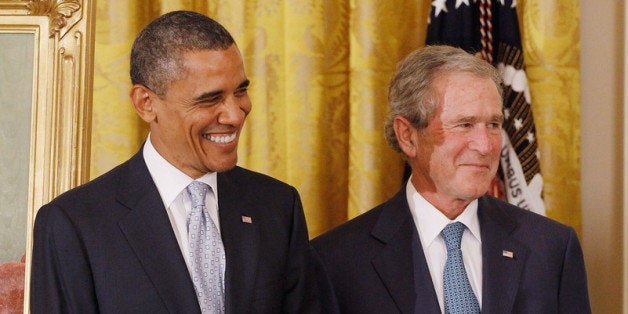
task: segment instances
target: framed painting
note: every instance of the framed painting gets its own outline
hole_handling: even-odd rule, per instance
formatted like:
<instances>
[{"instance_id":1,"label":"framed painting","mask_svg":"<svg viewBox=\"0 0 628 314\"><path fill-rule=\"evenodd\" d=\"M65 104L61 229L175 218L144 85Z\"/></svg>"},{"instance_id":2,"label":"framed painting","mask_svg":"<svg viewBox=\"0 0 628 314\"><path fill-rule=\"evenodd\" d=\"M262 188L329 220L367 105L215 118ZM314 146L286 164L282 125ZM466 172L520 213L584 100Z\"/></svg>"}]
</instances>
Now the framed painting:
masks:
<instances>
[{"instance_id":1,"label":"framed painting","mask_svg":"<svg viewBox=\"0 0 628 314\"><path fill-rule=\"evenodd\" d=\"M60 193L89 180L91 97L93 62L93 25L94 3L88 0L30 0L18 1L0 0L0 127L0 266L15 263L23 263L23 311L28 313L32 233L35 214L39 207ZM8 275L0 270L0 281L8 282ZM0 303L4 300L0 294Z\"/></svg>"}]
</instances>

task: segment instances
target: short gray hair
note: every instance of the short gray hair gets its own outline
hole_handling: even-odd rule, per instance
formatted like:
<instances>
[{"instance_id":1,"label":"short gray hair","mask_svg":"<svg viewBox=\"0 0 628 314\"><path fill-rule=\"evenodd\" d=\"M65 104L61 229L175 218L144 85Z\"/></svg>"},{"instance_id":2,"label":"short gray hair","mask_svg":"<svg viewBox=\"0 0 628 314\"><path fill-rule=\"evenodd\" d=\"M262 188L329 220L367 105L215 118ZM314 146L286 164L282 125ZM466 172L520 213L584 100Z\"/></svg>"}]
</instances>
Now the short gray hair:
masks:
<instances>
[{"instance_id":1,"label":"short gray hair","mask_svg":"<svg viewBox=\"0 0 628 314\"><path fill-rule=\"evenodd\" d=\"M466 72L481 78L490 78L495 84L501 97L503 92L499 73L491 64L459 48L441 45L434 46L426 46L411 53L398 64L395 74L391 80L389 87L388 101L389 105L385 125L385 136L390 146L398 152L402 152L396 137L393 126L393 121L396 116L401 116L405 118L415 127L420 130L426 128L430 119L434 116L439 106L438 99L432 87L434 81L440 73Z\"/></svg>"}]
</instances>

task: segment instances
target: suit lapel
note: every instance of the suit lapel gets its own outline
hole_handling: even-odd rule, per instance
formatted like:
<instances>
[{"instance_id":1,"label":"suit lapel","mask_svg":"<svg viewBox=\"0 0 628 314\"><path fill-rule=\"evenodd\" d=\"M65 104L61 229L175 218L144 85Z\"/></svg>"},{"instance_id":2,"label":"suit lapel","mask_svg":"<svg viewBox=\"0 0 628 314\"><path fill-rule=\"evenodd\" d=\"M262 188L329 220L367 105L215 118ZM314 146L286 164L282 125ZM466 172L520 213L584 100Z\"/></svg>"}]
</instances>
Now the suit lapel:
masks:
<instances>
[{"instance_id":1,"label":"suit lapel","mask_svg":"<svg viewBox=\"0 0 628 314\"><path fill-rule=\"evenodd\" d=\"M218 174L218 189L219 211L222 237L226 255L226 307L227 311L238 312L248 311L250 302L253 298L253 290L256 278L259 249L259 236L255 211L257 202L254 196L250 194L244 194L238 189L237 176L234 170Z\"/></svg>"},{"instance_id":2,"label":"suit lapel","mask_svg":"<svg viewBox=\"0 0 628 314\"><path fill-rule=\"evenodd\" d=\"M482 311L488 313L508 313L512 311L521 275L529 252L529 248L515 239L511 235L517 227L516 222L502 210L498 208L499 204L485 196L479 199L478 214L481 229L483 264L483 292Z\"/></svg>"},{"instance_id":3,"label":"suit lapel","mask_svg":"<svg viewBox=\"0 0 628 314\"><path fill-rule=\"evenodd\" d=\"M431 313L438 312L438 304L426 263L422 253L416 232L406 199L404 188L385 204L381 214L372 231L372 236L384 243L381 251L372 261L373 266L399 309L403 313L413 313L415 305L420 306L419 310L423 313ZM415 293L415 276L419 289ZM413 242L419 245L418 249L413 247ZM421 251L419 256L417 251Z\"/></svg>"},{"instance_id":4,"label":"suit lapel","mask_svg":"<svg viewBox=\"0 0 628 314\"><path fill-rule=\"evenodd\" d=\"M170 312L199 312L198 303L190 277L167 214L158 192L152 180L140 151L127 163L128 169L121 177L120 187L117 196L118 201L130 209L129 213L118 222L119 226L153 284Z\"/></svg>"},{"instance_id":5,"label":"suit lapel","mask_svg":"<svg viewBox=\"0 0 628 314\"><path fill-rule=\"evenodd\" d=\"M415 306L415 313L441 313L440 307L432 279L422 246L416 228L413 229L413 241L414 271L414 281L416 294L417 296Z\"/></svg>"}]
</instances>

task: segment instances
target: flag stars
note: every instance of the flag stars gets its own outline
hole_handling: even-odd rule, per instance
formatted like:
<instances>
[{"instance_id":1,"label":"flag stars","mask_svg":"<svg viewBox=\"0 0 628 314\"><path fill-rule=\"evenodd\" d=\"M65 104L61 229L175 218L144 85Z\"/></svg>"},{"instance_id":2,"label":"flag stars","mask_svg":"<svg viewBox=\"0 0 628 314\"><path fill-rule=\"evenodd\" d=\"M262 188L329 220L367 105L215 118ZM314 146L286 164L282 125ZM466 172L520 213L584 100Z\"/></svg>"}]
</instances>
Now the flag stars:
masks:
<instances>
[{"instance_id":1,"label":"flag stars","mask_svg":"<svg viewBox=\"0 0 628 314\"><path fill-rule=\"evenodd\" d=\"M504 116L505 120L509 120L510 118L510 109L504 109Z\"/></svg>"},{"instance_id":2,"label":"flag stars","mask_svg":"<svg viewBox=\"0 0 628 314\"><path fill-rule=\"evenodd\" d=\"M447 12L446 4L446 0L434 0L432 1L432 5L434 8L434 16L437 17L438 17L441 12Z\"/></svg>"},{"instance_id":3,"label":"flag stars","mask_svg":"<svg viewBox=\"0 0 628 314\"><path fill-rule=\"evenodd\" d=\"M523 127L523 123L521 119L515 119L514 122L514 127L515 127L517 131L521 129Z\"/></svg>"},{"instance_id":4,"label":"flag stars","mask_svg":"<svg viewBox=\"0 0 628 314\"><path fill-rule=\"evenodd\" d=\"M527 135L526 139L528 140L530 144L534 142L535 140L535 138L534 133L530 132Z\"/></svg>"},{"instance_id":5,"label":"flag stars","mask_svg":"<svg viewBox=\"0 0 628 314\"><path fill-rule=\"evenodd\" d=\"M516 2L517 2L516 0L512 0L510 8L516 8ZM504 0L498 0L498 1L502 6L506 6L506 1Z\"/></svg>"},{"instance_id":6,"label":"flag stars","mask_svg":"<svg viewBox=\"0 0 628 314\"><path fill-rule=\"evenodd\" d=\"M467 4L465 5L470 6L469 0L456 0L455 8L457 9L463 4Z\"/></svg>"}]
</instances>

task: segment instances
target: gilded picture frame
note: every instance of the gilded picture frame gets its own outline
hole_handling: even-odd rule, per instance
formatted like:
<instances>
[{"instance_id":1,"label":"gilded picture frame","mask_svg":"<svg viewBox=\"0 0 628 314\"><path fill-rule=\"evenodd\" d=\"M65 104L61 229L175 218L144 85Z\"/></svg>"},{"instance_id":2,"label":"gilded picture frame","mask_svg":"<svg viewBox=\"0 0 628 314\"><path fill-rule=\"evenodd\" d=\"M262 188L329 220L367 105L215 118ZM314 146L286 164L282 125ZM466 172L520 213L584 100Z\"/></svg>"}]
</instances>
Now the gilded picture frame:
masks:
<instances>
[{"instance_id":1,"label":"gilded picture frame","mask_svg":"<svg viewBox=\"0 0 628 314\"><path fill-rule=\"evenodd\" d=\"M89 168L93 66L94 19L95 5L93 0L26 0L18 1L0 0L0 36L8 34L27 34L26 38L33 38L32 66L22 67L19 71L32 71L32 86L30 100L30 117L24 118L29 134L20 134L28 140L15 145L26 145L23 149L29 152L28 163L28 174L23 186L11 187L20 190L27 189L27 199L23 201L24 207L26 237L25 244L24 312L28 314L32 241L32 233L36 211L43 205L62 192L85 182L89 179ZM11 110L12 102L5 101L0 104L0 109L6 112ZM11 60L0 60L0 69L3 62L14 62ZM30 77L27 72L25 77Z\"/></svg>"}]
</instances>

